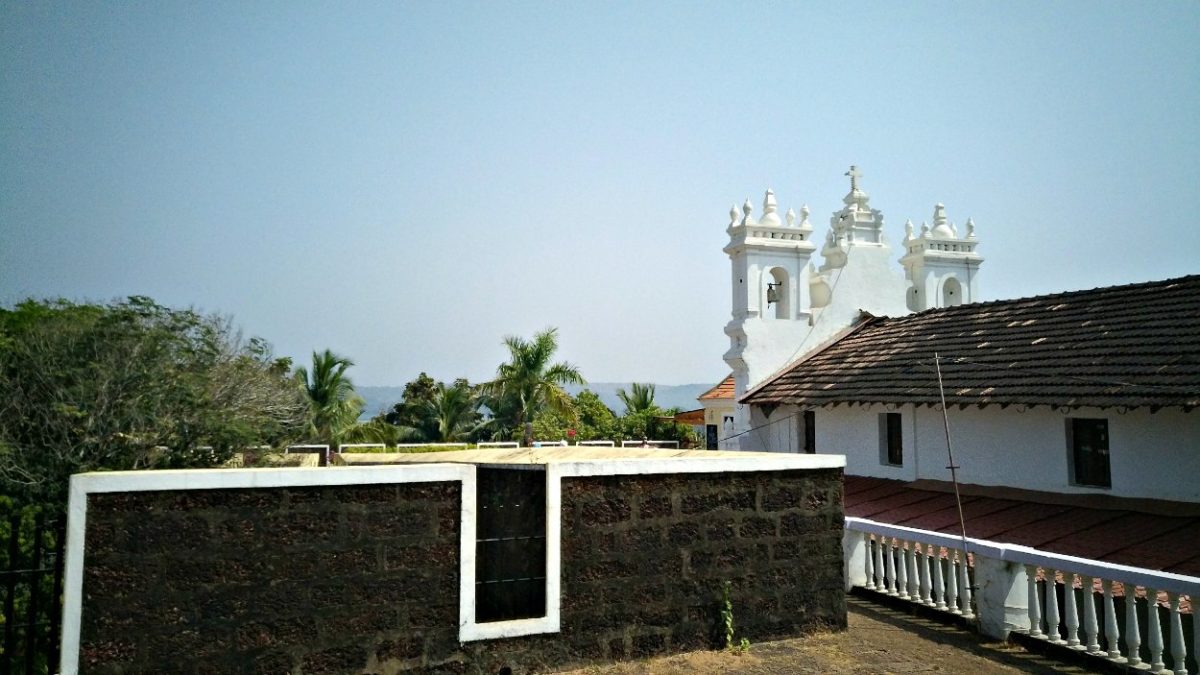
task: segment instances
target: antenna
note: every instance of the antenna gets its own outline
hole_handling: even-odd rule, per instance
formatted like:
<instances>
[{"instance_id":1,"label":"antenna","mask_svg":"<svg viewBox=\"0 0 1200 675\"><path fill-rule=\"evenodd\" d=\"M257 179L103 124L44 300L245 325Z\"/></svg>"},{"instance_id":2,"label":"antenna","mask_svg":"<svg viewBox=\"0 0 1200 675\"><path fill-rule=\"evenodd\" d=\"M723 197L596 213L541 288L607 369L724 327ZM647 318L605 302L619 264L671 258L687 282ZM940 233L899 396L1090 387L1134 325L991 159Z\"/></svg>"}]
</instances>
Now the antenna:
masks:
<instances>
[{"instance_id":1,"label":"antenna","mask_svg":"<svg viewBox=\"0 0 1200 675\"><path fill-rule=\"evenodd\" d=\"M947 468L951 471L952 482L954 487L955 499L960 525L960 531L963 544L964 557L968 554L965 521L957 476L958 467L954 460L947 410L944 392L944 388L940 366L940 357L935 350L934 358L937 375L949 464ZM962 564L968 564L965 559Z\"/></svg>"}]
</instances>

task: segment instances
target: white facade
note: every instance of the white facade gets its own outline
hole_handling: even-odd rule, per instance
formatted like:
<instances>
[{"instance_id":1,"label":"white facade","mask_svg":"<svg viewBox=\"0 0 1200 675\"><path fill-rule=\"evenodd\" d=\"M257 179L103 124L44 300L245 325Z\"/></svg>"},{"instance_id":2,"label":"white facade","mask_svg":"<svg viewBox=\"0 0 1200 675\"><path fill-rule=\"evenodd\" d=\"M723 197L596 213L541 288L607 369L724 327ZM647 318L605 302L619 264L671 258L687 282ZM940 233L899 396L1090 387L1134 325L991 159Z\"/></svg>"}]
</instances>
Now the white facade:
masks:
<instances>
[{"instance_id":1,"label":"white facade","mask_svg":"<svg viewBox=\"0 0 1200 675\"><path fill-rule=\"evenodd\" d=\"M1173 410L1136 409L1120 413L1113 409L1081 408L1063 412L1043 407L1029 408L991 406L949 410L949 424L960 483L1009 487L1057 493L1094 494L1200 503L1200 415ZM845 454L848 474L909 481L924 479L950 481L942 411L931 407L867 405L840 406L815 409L816 452ZM1074 483L1068 427L1072 418L1107 420L1111 488L1089 487ZM768 418L756 407L753 421L758 425L778 421L763 430L750 432L757 442L779 452L802 452L803 434L800 410L793 406L779 406ZM902 464L888 464L880 415L898 412L902 421Z\"/></svg>"},{"instance_id":2,"label":"white facade","mask_svg":"<svg viewBox=\"0 0 1200 675\"><path fill-rule=\"evenodd\" d=\"M942 204L935 209L935 228L919 237L906 236L904 265L909 277L908 281L892 259L893 252L883 232L884 214L870 206L868 194L857 185L861 172L850 167L851 185L840 210L834 212L820 252L824 262L818 268L812 258L816 248L807 205L802 207L799 222L790 208L784 221L778 215L775 193L767 189L761 220L755 220L749 199L741 208L731 207L727 233L731 239L724 249L731 259L732 317L725 329L731 344L723 358L735 373L735 400L772 375L853 325L863 310L877 316L899 316L927 306L912 302L910 296L924 298L935 289L937 293L954 292L961 283L960 302L972 302L977 296L977 271L982 258L975 254L974 224L968 225L969 236L959 241L954 225L947 222ZM747 431L754 427L747 406L735 404L732 434L722 431L722 439L733 437L721 445L744 450L772 450Z\"/></svg>"}]
</instances>

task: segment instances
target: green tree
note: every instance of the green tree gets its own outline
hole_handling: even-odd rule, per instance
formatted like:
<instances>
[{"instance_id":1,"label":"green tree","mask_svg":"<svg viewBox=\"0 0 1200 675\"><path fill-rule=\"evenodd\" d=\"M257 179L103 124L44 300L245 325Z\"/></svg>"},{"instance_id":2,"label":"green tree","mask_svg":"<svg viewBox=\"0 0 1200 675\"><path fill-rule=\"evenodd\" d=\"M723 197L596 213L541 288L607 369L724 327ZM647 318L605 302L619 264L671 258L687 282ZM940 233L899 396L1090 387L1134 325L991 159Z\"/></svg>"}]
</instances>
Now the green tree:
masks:
<instances>
[{"instance_id":1,"label":"green tree","mask_svg":"<svg viewBox=\"0 0 1200 675\"><path fill-rule=\"evenodd\" d=\"M631 386L631 392L626 392L624 388L617 389L617 395L626 407L626 415L640 413L658 409L654 400L655 392L655 384L642 384L634 382Z\"/></svg>"},{"instance_id":2,"label":"green tree","mask_svg":"<svg viewBox=\"0 0 1200 675\"><path fill-rule=\"evenodd\" d=\"M504 343L509 351L510 359L499 366L495 379L481 386L486 398L485 403L495 416L498 426L513 435L520 433L525 446L533 442L533 421L539 411L546 409L568 414L571 409L571 397L561 386L567 384L584 384L584 380L575 366L567 362L551 363L557 347L557 329L549 328L535 334L530 341L514 336L505 337Z\"/></svg>"},{"instance_id":3,"label":"green tree","mask_svg":"<svg viewBox=\"0 0 1200 675\"><path fill-rule=\"evenodd\" d=\"M401 401L394 404L384 416L388 423L398 426L416 428L420 427L427 404L431 400L438 383L424 372L420 372L419 376L405 385Z\"/></svg>"},{"instance_id":4,"label":"green tree","mask_svg":"<svg viewBox=\"0 0 1200 675\"><path fill-rule=\"evenodd\" d=\"M466 379L458 379L450 387L440 382L435 386L431 397L425 402L422 418L423 425L426 430L426 440L441 442L459 441L467 437L479 425L478 401Z\"/></svg>"},{"instance_id":5,"label":"green tree","mask_svg":"<svg viewBox=\"0 0 1200 675\"><path fill-rule=\"evenodd\" d=\"M351 381L345 372L354 364L350 359L337 355L327 349L322 352L313 352L311 370L299 366L295 373L295 380L302 385L310 403L311 424L310 433L315 441L336 447L345 433L354 427L362 411L363 399L357 394Z\"/></svg>"},{"instance_id":6,"label":"green tree","mask_svg":"<svg viewBox=\"0 0 1200 675\"><path fill-rule=\"evenodd\" d=\"M69 475L89 470L211 466L223 462L245 446L296 439L306 424L306 405L301 392L285 374L286 364L271 357L269 345L258 338L243 342L225 318L163 307L142 296L106 305L28 300L10 309L0 309L0 441L0 487L3 493L31 502L60 505L65 501Z\"/></svg>"}]
</instances>

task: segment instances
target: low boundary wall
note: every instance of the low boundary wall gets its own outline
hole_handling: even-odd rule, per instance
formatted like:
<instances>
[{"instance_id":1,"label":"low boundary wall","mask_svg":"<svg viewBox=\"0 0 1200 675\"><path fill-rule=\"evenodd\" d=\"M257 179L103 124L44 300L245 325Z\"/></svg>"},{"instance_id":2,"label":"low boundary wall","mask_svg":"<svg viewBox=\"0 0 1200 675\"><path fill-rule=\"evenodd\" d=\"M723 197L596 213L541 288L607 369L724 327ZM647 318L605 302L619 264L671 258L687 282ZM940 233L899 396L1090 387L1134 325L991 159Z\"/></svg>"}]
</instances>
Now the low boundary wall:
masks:
<instances>
[{"instance_id":1,"label":"low boundary wall","mask_svg":"<svg viewBox=\"0 0 1200 675\"><path fill-rule=\"evenodd\" d=\"M62 673L314 673L513 672L719 646L723 638L721 588L728 582L738 635L754 641L798 635L816 626L843 627L846 621L842 549L841 456L787 456L770 468L753 459L568 462L521 468L546 472L547 609L545 618L493 623L474 623L476 470L472 464L109 473L74 476L70 511Z\"/></svg>"}]
</instances>

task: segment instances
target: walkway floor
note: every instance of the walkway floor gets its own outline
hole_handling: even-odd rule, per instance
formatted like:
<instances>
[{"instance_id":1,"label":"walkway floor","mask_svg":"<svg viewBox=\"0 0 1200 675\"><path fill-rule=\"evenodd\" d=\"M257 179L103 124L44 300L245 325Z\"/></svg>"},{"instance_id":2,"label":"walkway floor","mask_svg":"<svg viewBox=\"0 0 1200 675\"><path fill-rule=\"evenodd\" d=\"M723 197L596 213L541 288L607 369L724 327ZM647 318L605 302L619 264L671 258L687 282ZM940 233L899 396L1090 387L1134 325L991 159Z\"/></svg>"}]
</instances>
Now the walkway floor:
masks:
<instances>
[{"instance_id":1,"label":"walkway floor","mask_svg":"<svg viewBox=\"0 0 1200 675\"><path fill-rule=\"evenodd\" d=\"M982 675L1007 675L1017 673L1085 673L1089 671L1051 661L1013 645L983 641L973 633L875 604L865 599L849 596L849 630L842 632L827 632L800 638L752 645L747 653L699 652L569 671L571 675L660 675L692 673L742 673L760 675L851 673L934 673Z\"/></svg>"}]
</instances>

